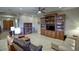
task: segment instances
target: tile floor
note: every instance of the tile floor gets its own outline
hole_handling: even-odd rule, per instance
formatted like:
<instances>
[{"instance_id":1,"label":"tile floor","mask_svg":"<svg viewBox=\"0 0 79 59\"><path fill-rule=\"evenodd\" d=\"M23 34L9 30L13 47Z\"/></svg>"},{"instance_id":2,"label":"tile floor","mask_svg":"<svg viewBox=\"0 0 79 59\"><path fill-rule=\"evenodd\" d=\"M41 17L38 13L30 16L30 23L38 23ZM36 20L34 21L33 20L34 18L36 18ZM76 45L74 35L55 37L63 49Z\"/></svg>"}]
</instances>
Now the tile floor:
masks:
<instances>
[{"instance_id":1,"label":"tile floor","mask_svg":"<svg viewBox=\"0 0 79 59\"><path fill-rule=\"evenodd\" d=\"M51 49L51 43L55 43L59 45L63 45L62 44L63 41L56 39L47 37L36 33L33 33L28 35L30 37L32 44L37 45L35 46L42 45L43 47L43 51L54 51L54 49ZM0 34L0 39L3 40L5 39L8 40L6 39L8 32L2 32L4 33Z\"/></svg>"},{"instance_id":2,"label":"tile floor","mask_svg":"<svg viewBox=\"0 0 79 59\"><path fill-rule=\"evenodd\" d=\"M31 39L31 41L33 44L39 46L37 45L42 45L43 47L43 51L54 51L54 49L51 49L51 43L54 43L58 45L62 45L62 42L64 41L56 39L47 37L36 33L33 33L28 35Z\"/></svg>"}]
</instances>

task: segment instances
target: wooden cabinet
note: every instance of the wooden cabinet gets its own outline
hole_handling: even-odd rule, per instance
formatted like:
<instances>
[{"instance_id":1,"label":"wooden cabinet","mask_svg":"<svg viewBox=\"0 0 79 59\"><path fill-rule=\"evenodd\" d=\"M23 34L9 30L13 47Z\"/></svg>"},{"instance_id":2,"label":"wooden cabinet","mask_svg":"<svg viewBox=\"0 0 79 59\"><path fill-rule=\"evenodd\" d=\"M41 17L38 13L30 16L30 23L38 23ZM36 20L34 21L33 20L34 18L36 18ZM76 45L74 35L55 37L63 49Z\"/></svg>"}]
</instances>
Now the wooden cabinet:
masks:
<instances>
[{"instance_id":1,"label":"wooden cabinet","mask_svg":"<svg viewBox=\"0 0 79 59\"><path fill-rule=\"evenodd\" d=\"M61 32L56 32L56 39L60 39L63 40L64 38L64 32L60 31Z\"/></svg>"},{"instance_id":2,"label":"wooden cabinet","mask_svg":"<svg viewBox=\"0 0 79 59\"><path fill-rule=\"evenodd\" d=\"M55 31L51 31L51 37L54 38L56 37Z\"/></svg>"},{"instance_id":3,"label":"wooden cabinet","mask_svg":"<svg viewBox=\"0 0 79 59\"><path fill-rule=\"evenodd\" d=\"M44 35L45 35L46 31L45 33L46 30L45 29L41 29L41 34Z\"/></svg>"},{"instance_id":4,"label":"wooden cabinet","mask_svg":"<svg viewBox=\"0 0 79 59\"><path fill-rule=\"evenodd\" d=\"M41 34L47 36L47 37L56 38L56 39L64 40L64 19L66 18L64 17L65 16L64 14L57 14L56 12L55 14L49 14L44 16L43 18L41 18ZM49 26L51 27L49 28ZM48 26L48 29L47 29ZM51 28L51 29L50 29Z\"/></svg>"},{"instance_id":5,"label":"wooden cabinet","mask_svg":"<svg viewBox=\"0 0 79 59\"><path fill-rule=\"evenodd\" d=\"M64 31L64 21L65 15L63 14L59 14L60 15L57 15L56 20L56 24L55 28L56 26L56 31L61 31L59 32Z\"/></svg>"},{"instance_id":6,"label":"wooden cabinet","mask_svg":"<svg viewBox=\"0 0 79 59\"><path fill-rule=\"evenodd\" d=\"M24 34L27 34L32 33L32 23L24 23Z\"/></svg>"}]
</instances>

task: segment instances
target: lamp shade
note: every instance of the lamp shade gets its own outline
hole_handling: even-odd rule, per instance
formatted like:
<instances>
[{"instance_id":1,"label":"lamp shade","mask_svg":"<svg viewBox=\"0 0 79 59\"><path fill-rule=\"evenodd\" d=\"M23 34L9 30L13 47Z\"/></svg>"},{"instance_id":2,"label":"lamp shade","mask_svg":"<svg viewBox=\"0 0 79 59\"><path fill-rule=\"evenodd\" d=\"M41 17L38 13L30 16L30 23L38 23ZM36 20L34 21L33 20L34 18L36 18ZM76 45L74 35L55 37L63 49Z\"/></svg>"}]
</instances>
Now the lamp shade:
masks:
<instances>
[{"instance_id":1,"label":"lamp shade","mask_svg":"<svg viewBox=\"0 0 79 59\"><path fill-rule=\"evenodd\" d=\"M11 27L11 31L15 31L15 27Z\"/></svg>"},{"instance_id":2,"label":"lamp shade","mask_svg":"<svg viewBox=\"0 0 79 59\"><path fill-rule=\"evenodd\" d=\"M20 34L21 33L21 29L18 27L16 28L15 29L15 34Z\"/></svg>"}]
</instances>

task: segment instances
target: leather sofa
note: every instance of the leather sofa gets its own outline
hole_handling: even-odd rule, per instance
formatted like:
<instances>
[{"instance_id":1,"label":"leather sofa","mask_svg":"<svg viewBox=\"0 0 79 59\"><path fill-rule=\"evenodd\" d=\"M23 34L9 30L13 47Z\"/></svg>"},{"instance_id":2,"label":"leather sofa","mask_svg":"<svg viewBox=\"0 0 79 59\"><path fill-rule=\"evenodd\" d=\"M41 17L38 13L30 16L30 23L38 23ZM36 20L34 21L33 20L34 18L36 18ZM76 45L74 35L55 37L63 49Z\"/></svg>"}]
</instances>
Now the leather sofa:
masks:
<instances>
[{"instance_id":1,"label":"leather sofa","mask_svg":"<svg viewBox=\"0 0 79 59\"><path fill-rule=\"evenodd\" d=\"M24 41L26 40L19 40L19 38L15 38L13 42L13 44L14 48L18 51L42 51L42 46L36 46L31 43L30 40Z\"/></svg>"}]
</instances>

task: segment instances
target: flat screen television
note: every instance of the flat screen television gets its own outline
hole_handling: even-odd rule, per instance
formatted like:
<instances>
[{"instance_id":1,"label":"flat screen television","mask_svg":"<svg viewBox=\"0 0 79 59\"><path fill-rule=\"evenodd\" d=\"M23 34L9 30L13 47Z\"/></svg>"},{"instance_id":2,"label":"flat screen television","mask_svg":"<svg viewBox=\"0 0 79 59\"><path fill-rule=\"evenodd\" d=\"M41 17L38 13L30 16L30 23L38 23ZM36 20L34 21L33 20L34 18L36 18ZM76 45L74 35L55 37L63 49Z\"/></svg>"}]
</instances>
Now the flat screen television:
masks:
<instances>
[{"instance_id":1,"label":"flat screen television","mask_svg":"<svg viewBox=\"0 0 79 59\"><path fill-rule=\"evenodd\" d=\"M55 30L55 25L51 24L47 24L46 26L46 30L56 31Z\"/></svg>"}]
</instances>

